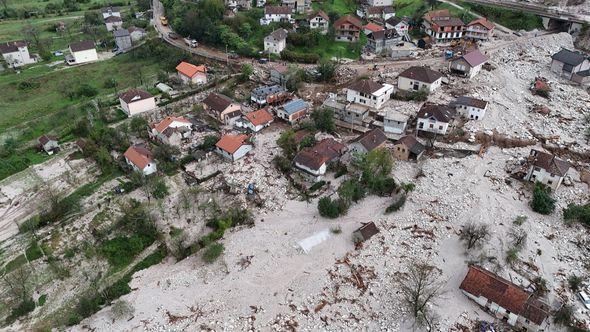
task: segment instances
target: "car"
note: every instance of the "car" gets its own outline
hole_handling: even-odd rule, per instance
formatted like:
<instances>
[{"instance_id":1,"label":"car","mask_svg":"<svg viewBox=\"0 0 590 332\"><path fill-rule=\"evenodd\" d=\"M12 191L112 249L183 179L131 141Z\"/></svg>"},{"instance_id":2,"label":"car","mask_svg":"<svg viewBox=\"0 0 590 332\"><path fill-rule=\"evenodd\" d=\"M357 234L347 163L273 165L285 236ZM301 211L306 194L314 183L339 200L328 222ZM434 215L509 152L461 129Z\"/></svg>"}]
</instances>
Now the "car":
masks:
<instances>
[{"instance_id":1,"label":"car","mask_svg":"<svg viewBox=\"0 0 590 332\"><path fill-rule=\"evenodd\" d=\"M257 61L261 64L265 64L268 63L269 60L266 58L261 58Z\"/></svg>"},{"instance_id":2,"label":"car","mask_svg":"<svg viewBox=\"0 0 590 332\"><path fill-rule=\"evenodd\" d=\"M177 34L173 32L169 32L168 37L172 39L178 39L180 36Z\"/></svg>"},{"instance_id":3,"label":"car","mask_svg":"<svg viewBox=\"0 0 590 332\"><path fill-rule=\"evenodd\" d=\"M586 309L590 310L590 297L586 292L582 291L578 293L578 295L580 299L586 308Z\"/></svg>"},{"instance_id":4,"label":"car","mask_svg":"<svg viewBox=\"0 0 590 332\"><path fill-rule=\"evenodd\" d=\"M163 26L167 26L168 25L168 21L167 21L166 17L162 16L160 17L160 21Z\"/></svg>"},{"instance_id":5,"label":"car","mask_svg":"<svg viewBox=\"0 0 590 332\"><path fill-rule=\"evenodd\" d=\"M63 56L63 52L61 51L55 51L53 52L54 56Z\"/></svg>"}]
</instances>

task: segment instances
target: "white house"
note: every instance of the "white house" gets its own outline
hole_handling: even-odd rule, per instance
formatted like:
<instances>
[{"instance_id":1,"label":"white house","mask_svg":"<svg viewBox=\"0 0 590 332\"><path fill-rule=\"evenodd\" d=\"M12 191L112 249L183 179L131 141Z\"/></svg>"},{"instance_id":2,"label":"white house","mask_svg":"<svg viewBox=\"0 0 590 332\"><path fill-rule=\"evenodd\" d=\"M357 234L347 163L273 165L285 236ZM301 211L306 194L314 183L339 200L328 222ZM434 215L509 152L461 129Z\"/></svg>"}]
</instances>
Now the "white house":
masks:
<instances>
[{"instance_id":1,"label":"white house","mask_svg":"<svg viewBox=\"0 0 590 332\"><path fill-rule=\"evenodd\" d=\"M110 16L104 19L104 21L108 32L121 28L123 24L122 18L118 16Z\"/></svg>"},{"instance_id":2,"label":"white house","mask_svg":"<svg viewBox=\"0 0 590 332\"><path fill-rule=\"evenodd\" d=\"M362 79L348 86L347 91L347 101L364 105L377 109L381 108L386 101L390 99L393 92L393 86L389 84L381 84L368 79Z\"/></svg>"},{"instance_id":3,"label":"white house","mask_svg":"<svg viewBox=\"0 0 590 332\"><path fill-rule=\"evenodd\" d=\"M284 6L265 6L265 17L260 19L260 25L268 25L273 22L292 22L292 11L290 7Z\"/></svg>"},{"instance_id":4,"label":"white house","mask_svg":"<svg viewBox=\"0 0 590 332\"><path fill-rule=\"evenodd\" d=\"M128 148L124 154L124 157L128 165L130 165L135 171L139 171L144 175L149 175L155 173L157 170L156 163L153 159L153 154L145 146L141 145L133 145Z\"/></svg>"},{"instance_id":5,"label":"white house","mask_svg":"<svg viewBox=\"0 0 590 332\"><path fill-rule=\"evenodd\" d=\"M302 171L316 181L320 180L327 170L327 165L331 162L338 160L347 150L345 145L331 138L327 138L315 144L313 147L306 148L298 152L294 159L295 167Z\"/></svg>"},{"instance_id":6,"label":"white house","mask_svg":"<svg viewBox=\"0 0 590 332\"><path fill-rule=\"evenodd\" d=\"M417 114L417 131L423 131L432 133L445 135L447 132L454 115L454 110L450 106L424 103Z\"/></svg>"},{"instance_id":7,"label":"white house","mask_svg":"<svg viewBox=\"0 0 590 332\"><path fill-rule=\"evenodd\" d=\"M275 54L280 54L286 47L286 39L288 33L286 29L281 28L274 31L264 38L264 48L265 52Z\"/></svg>"},{"instance_id":8,"label":"white house","mask_svg":"<svg viewBox=\"0 0 590 332\"><path fill-rule=\"evenodd\" d=\"M127 29L129 32L133 43L135 43L146 37L147 34L145 30L141 28L133 26L132 26Z\"/></svg>"},{"instance_id":9,"label":"white house","mask_svg":"<svg viewBox=\"0 0 590 332\"><path fill-rule=\"evenodd\" d=\"M430 93L434 91L440 87L442 82L442 74L426 67L418 66L413 66L400 73L398 77L398 89L406 91L417 91L424 90Z\"/></svg>"},{"instance_id":10,"label":"white house","mask_svg":"<svg viewBox=\"0 0 590 332\"><path fill-rule=\"evenodd\" d=\"M366 0L366 4L369 6L392 6L393 4L393 0Z\"/></svg>"},{"instance_id":11,"label":"white house","mask_svg":"<svg viewBox=\"0 0 590 332\"><path fill-rule=\"evenodd\" d=\"M274 119L273 115L269 112L267 108L264 108L248 113L239 121L235 122L237 126L247 128L253 132L257 132L267 127L272 123Z\"/></svg>"},{"instance_id":12,"label":"white house","mask_svg":"<svg viewBox=\"0 0 590 332\"><path fill-rule=\"evenodd\" d=\"M394 29L401 35L405 35L408 33L409 27L409 21L410 19L406 17L391 17L385 21L387 30L388 29Z\"/></svg>"},{"instance_id":13,"label":"white house","mask_svg":"<svg viewBox=\"0 0 590 332\"><path fill-rule=\"evenodd\" d=\"M207 69L205 65L197 66L187 62L182 61L178 66L177 64L176 68L177 72L180 79L186 84L207 84Z\"/></svg>"},{"instance_id":14,"label":"white house","mask_svg":"<svg viewBox=\"0 0 590 332\"><path fill-rule=\"evenodd\" d=\"M190 137L192 132L192 123L184 117L168 116L158 123L152 124L151 129L151 137L158 140L163 143L175 146L180 146L182 140Z\"/></svg>"},{"instance_id":15,"label":"white house","mask_svg":"<svg viewBox=\"0 0 590 332\"><path fill-rule=\"evenodd\" d=\"M9 67L21 67L25 65L35 63L38 58L30 56L27 44L25 41L11 41L13 42L0 43L0 52Z\"/></svg>"},{"instance_id":16,"label":"white house","mask_svg":"<svg viewBox=\"0 0 590 332\"><path fill-rule=\"evenodd\" d=\"M543 152L538 150L532 149L529 156L529 168L527 173L524 178L527 181L536 182L540 182L555 190L560 186L565 176L569 169L570 165L568 162L562 160L551 154Z\"/></svg>"},{"instance_id":17,"label":"white house","mask_svg":"<svg viewBox=\"0 0 590 332\"><path fill-rule=\"evenodd\" d=\"M98 56L96 51L94 41L82 41L73 43L69 45L71 57L66 58L68 64L81 64L96 61L98 60Z\"/></svg>"},{"instance_id":18,"label":"white house","mask_svg":"<svg viewBox=\"0 0 590 332\"><path fill-rule=\"evenodd\" d=\"M124 112L130 117L137 114L152 110L156 108L155 97L150 94L149 92L138 89L129 89L129 90L119 95L120 104Z\"/></svg>"},{"instance_id":19,"label":"white house","mask_svg":"<svg viewBox=\"0 0 590 332\"><path fill-rule=\"evenodd\" d=\"M500 320L504 320L507 324L523 331L538 331L547 329L547 319L550 313L550 307L545 303L540 301L533 293L526 290L520 286L478 266L471 265L467 274L459 287L464 295L478 304L491 314Z\"/></svg>"},{"instance_id":20,"label":"white house","mask_svg":"<svg viewBox=\"0 0 590 332\"><path fill-rule=\"evenodd\" d=\"M105 7L101 9L103 19L105 19L112 16L121 17L121 13L119 8L118 7L110 6L109 7Z\"/></svg>"},{"instance_id":21,"label":"white house","mask_svg":"<svg viewBox=\"0 0 590 332\"><path fill-rule=\"evenodd\" d=\"M59 146L57 137L56 136L48 135L42 135L38 140L39 144L39 148L46 152L48 155L52 155L54 152L59 150Z\"/></svg>"},{"instance_id":22,"label":"white house","mask_svg":"<svg viewBox=\"0 0 590 332\"><path fill-rule=\"evenodd\" d=\"M470 97L466 96L459 96L452 104L457 112L459 114L463 117L472 120L481 120L485 115L488 104L488 102L483 100Z\"/></svg>"},{"instance_id":23,"label":"white house","mask_svg":"<svg viewBox=\"0 0 590 332\"><path fill-rule=\"evenodd\" d=\"M319 30L322 34L326 34L328 32L329 26L329 17L324 11L320 10L318 11L313 13L308 16L309 24L310 29L314 30Z\"/></svg>"},{"instance_id":24,"label":"white house","mask_svg":"<svg viewBox=\"0 0 590 332\"><path fill-rule=\"evenodd\" d=\"M215 151L224 157L233 161L241 158L251 151L253 147L248 141L248 135L231 135L227 134L222 136L220 140L216 144Z\"/></svg>"},{"instance_id":25,"label":"white house","mask_svg":"<svg viewBox=\"0 0 590 332\"><path fill-rule=\"evenodd\" d=\"M408 116L405 115L397 111L389 110L383 114L383 131L386 133L397 134L401 134L405 133L406 128L408 120Z\"/></svg>"},{"instance_id":26,"label":"white house","mask_svg":"<svg viewBox=\"0 0 590 332\"><path fill-rule=\"evenodd\" d=\"M478 50L474 50L458 58L452 60L449 65L450 71L453 73L470 78L472 78L479 73L481 69L485 63L489 58Z\"/></svg>"}]
</instances>

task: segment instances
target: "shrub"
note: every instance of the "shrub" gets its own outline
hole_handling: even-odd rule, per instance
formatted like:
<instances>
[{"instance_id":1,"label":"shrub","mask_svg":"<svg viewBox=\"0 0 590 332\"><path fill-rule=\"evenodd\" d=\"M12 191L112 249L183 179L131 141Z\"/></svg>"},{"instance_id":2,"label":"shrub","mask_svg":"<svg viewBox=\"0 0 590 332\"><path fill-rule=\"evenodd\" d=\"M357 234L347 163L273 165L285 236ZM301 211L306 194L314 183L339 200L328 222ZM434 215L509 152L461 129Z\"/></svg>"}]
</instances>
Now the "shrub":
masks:
<instances>
[{"instance_id":1,"label":"shrub","mask_svg":"<svg viewBox=\"0 0 590 332\"><path fill-rule=\"evenodd\" d=\"M47 294L44 294L40 296L38 300L38 304L39 306L43 306L46 302L47 298Z\"/></svg>"},{"instance_id":2,"label":"shrub","mask_svg":"<svg viewBox=\"0 0 590 332\"><path fill-rule=\"evenodd\" d=\"M12 309L10 314L6 319L6 323L8 324L12 324L16 319L25 315L31 312L35 309L35 303L32 298L28 298L23 301L16 307Z\"/></svg>"},{"instance_id":3,"label":"shrub","mask_svg":"<svg viewBox=\"0 0 590 332\"><path fill-rule=\"evenodd\" d=\"M535 292L534 292L537 296L541 297L547 294L549 290L548 291L547 283L546 279L543 278L539 276L536 276L532 281L532 283L535 287Z\"/></svg>"},{"instance_id":4,"label":"shrub","mask_svg":"<svg viewBox=\"0 0 590 332\"><path fill-rule=\"evenodd\" d=\"M281 59L285 60L289 62L312 63L316 63L319 61L320 57L318 54L314 53L300 53L292 51L286 49L281 52Z\"/></svg>"},{"instance_id":5,"label":"shrub","mask_svg":"<svg viewBox=\"0 0 590 332\"><path fill-rule=\"evenodd\" d=\"M291 170L292 166L292 162L288 158L281 156L276 156L273 160L275 165L277 169L283 173L287 173Z\"/></svg>"},{"instance_id":6,"label":"shrub","mask_svg":"<svg viewBox=\"0 0 590 332\"><path fill-rule=\"evenodd\" d=\"M402 185L401 183L401 188L407 193L413 191L415 188L415 184L411 183L403 183Z\"/></svg>"},{"instance_id":7,"label":"shrub","mask_svg":"<svg viewBox=\"0 0 590 332\"><path fill-rule=\"evenodd\" d=\"M310 187L308 191L311 193L316 191L321 188L325 185L326 185L326 181L324 181L323 180L315 183Z\"/></svg>"},{"instance_id":8,"label":"shrub","mask_svg":"<svg viewBox=\"0 0 590 332\"><path fill-rule=\"evenodd\" d=\"M564 220L569 221L575 221L580 222L587 226L590 226L590 203L583 205L569 204L568 207L563 210L563 214Z\"/></svg>"},{"instance_id":9,"label":"shrub","mask_svg":"<svg viewBox=\"0 0 590 332\"><path fill-rule=\"evenodd\" d=\"M518 251L520 251L516 248L512 248L508 250L506 256L506 263L510 265L511 265L517 262L518 260Z\"/></svg>"},{"instance_id":10,"label":"shrub","mask_svg":"<svg viewBox=\"0 0 590 332\"><path fill-rule=\"evenodd\" d=\"M553 212L555 208L555 201L550 194L551 192L550 188L541 183L537 182L534 187L533 194L533 198L530 204L533 211L542 214L547 215Z\"/></svg>"},{"instance_id":11,"label":"shrub","mask_svg":"<svg viewBox=\"0 0 590 332\"><path fill-rule=\"evenodd\" d=\"M197 147L200 149L206 151L212 150L215 146L218 141L219 141L219 137L215 135L208 135L204 137L203 143L202 143Z\"/></svg>"},{"instance_id":12,"label":"shrub","mask_svg":"<svg viewBox=\"0 0 590 332\"><path fill-rule=\"evenodd\" d=\"M222 253L224 251L224 247L222 244L218 243L211 243L206 249L203 254L203 258L207 263L211 263L215 261Z\"/></svg>"},{"instance_id":13,"label":"shrub","mask_svg":"<svg viewBox=\"0 0 590 332\"><path fill-rule=\"evenodd\" d=\"M169 192L168 193L168 188L165 183L160 177L156 182L153 187L152 193L153 197L157 199L161 199L167 196Z\"/></svg>"},{"instance_id":14,"label":"shrub","mask_svg":"<svg viewBox=\"0 0 590 332\"><path fill-rule=\"evenodd\" d=\"M399 199L388 206L385 211L386 214L390 214L389 213L398 211L405 203L406 199L406 195L402 195Z\"/></svg>"},{"instance_id":15,"label":"shrub","mask_svg":"<svg viewBox=\"0 0 590 332\"><path fill-rule=\"evenodd\" d=\"M326 196L321 198L318 202L318 210L321 216L332 219L336 218L341 215L344 215L347 211L348 207L346 203L343 199L332 200L331 198Z\"/></svg>"},{"instance_id":16,"label":"shrub","mask_svg":"<svg viewBox=\"0 0 590 332\"><path fill-rule=\"evenodd\" d=\"M572 275L568 277L568 283L569 287L573 292L577 292L582 284L582 278L578 276L574 275Z\"/></svg>"},{"instance_id":17,"label":"shrub","mask_svg":"<svg viewBox=\"0 0 590 332\"><path fill-rule=\"evenodd\" d=\"M555 312L554 317L554 322L561 325L566 326L570 326L572 323L573 314L573 310L571 306L567 305L563 305L559 310Z\"/></svg>"},{"instance_id":18,"label":"shrub","mask_svg":"<svg viewBox=\"0 0 590 332\"><path fill-rule=\"evenodd\" d=\"M527 216L523 215L520 215L515 218L514 223L515 225L520 226L527 220Z\"/></svg>"},{"instance_id":19,"label":"shrub","mask_svg":"<svg viewBox=\"0 0 590 332\"><path fill-rule=\"evenodd\" d=\"M349 203L352 202L357 202L363 198L364 198L366 193L365 190L359 182L355 180L350 179L343 182L338 189L339 197Z\"/></svg>"},{"instance_id":20,"label":"shrub","mask_svg":"<svg viewBox=\"0 0 590 332\"><path fill-rule=\"evenodd\" d=\"M316 128L322 132L331 133L335 132L335 126L333 113L335 113L330 109L325 108L321 109L318 109L311 113L311 117Z\"/></svg>"},{"instance_id":21,"label":"shrub","mask_svg":"<svg viewBox=\"0 0 590 332\"><path fill-rule=\"evenodd\" d=\"M33 261L42 257L43 253L41 249L38 245L36 241L31 241L31 243L25 252L28 260Z\"/></svg>"},{"instance_id":22,"label":"shrub","mask_svg":"<svg viewBox=\"0 0 590 332\"><path fill-rule=\"evenodd\" d=\"M332 234L341 234L342 232L342 230L340 226L336 226L338 227L332 227L330 230Z\"/></svg>"}]
</instances>

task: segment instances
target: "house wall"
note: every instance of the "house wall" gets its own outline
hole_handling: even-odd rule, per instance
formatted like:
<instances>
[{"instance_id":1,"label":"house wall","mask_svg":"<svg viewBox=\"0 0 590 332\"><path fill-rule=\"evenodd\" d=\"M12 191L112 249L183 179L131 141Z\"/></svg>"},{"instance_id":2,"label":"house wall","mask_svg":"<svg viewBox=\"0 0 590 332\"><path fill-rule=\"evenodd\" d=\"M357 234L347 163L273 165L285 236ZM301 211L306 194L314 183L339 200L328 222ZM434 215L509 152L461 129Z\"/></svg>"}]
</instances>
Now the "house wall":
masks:
<instances>
[{"instance_id":1,"label":"house wall","mask_svg":"<svg viewBox=\"0 0 590 332\"><path fill-rule=\"evenodd\" d=\"M326 34L328 31L329 26L329 22L324 19L320 16L315 16L317 17L312 18L309 23L310 25L310 29L320 29L322 34Z\"/></svg>"},{"instance_id":2,"label":"house wall","mask_svg":"<svg viewBox=\"0 0 590 332\"><path fill-rule=\"evenodd\" d=\"M265 19L268 21L273 22L290 21L291 19L291 14L265 14Z\"/></svg>"},{"instance_id":3,"label":"house wall","mask_svg":"<svg viewBox=\"0 0 590 332\"><path fill-rule=\"evenodd\" d=\"M383 130L387 133L400 134L404 133L406 128L407 122L402 121L398 121L385 118L384 117L383 125L384 123Z\"/></svg>"},{"instance_id":4,"label":"house wall","mask_svg":"<svg viewBox=\"0 0 590 332\"><path fill-rule=\"evenodd\" d=\"M272 122L272 121L266 124L260 125L255 126L255 125L248 121L246 123L247 128L254 132L257 132L269 126Z\"/></svg>"},{"instance_id":5,"label":"house wall","mask_svg":"<svg viewBox=\"0 0 590 332\"><path fill-rule=\"evenodd\" d=\"M316 170L308 167L299 163L295 162L295 166L300 169L305 171L313 175L317 176L321 176L325 174L326 173L327 165L326 163L320 166L320 168Z\"/></svg>"},{"instance_id":6,"label":"house wall","mask_svg":"<svg viewBox=\"0 0 590 332\"><path fill-rule=\"evenodd\" d=\"M266 52L269 52L273 54L279 54L285 49L286 45L286 39L281 40L277 40L271 37L268 37L264 39L264 48Z\"/></svg>"},{"instance_id":7,"label":"house wall","mask_svg":"<svg viewBox=\"0 0 590 332\"><path fill-rule=\"evenodd\" d=\"M368 116L368 112L365 112L361 113L350 111L345 108L343 109L336 109L335 108L334 113L338 119L347 123L353 124L356 125L363 125L364 121Z\"/></svg>"},{"instance_id":8,"label":"house wall","mask_svg":"<svg viewBox=\"0 0 590 332\"><path fill-rule=\"evenodd\" d=\"M581 64L577 66L572 68L571 72L568 72L563 69L564 65L564 63L557 60L552 60L551 65L551 71L552 71L568 79L572 79L572 74L575 73L586 70L590 69L590 61L586 60L581 63Z\"/></svg>"},{"instance_id":9,"label":"house wall","mask_svg":"<svg viewBox=\"0 0 590 332\"><path fill-rule=\"evenodd\" d=\"M247 153L253 149L252 145L246 144L244 144L233 153L235 154L230 154L230 153L217 147L216 146L215 151L223 157L233 161L237 160L241 158L247 154Z\"/></svg>"},{"instance_id":10,"label":"house wall","mask_svg":"<svg viewBox=\"0 0 590 332\"><path fill-rule=\"evenodd\" d=\"M128 165L129 165L136 171L142 172L145 175L149 175L154 173L157 171L157 167L155 162L153 161L148 164L143 170L141 169L125 157L125 159Z\"/></svg>"},{"instance_id":11,"label":"house wall","mask_svg":"<svg viewBox=\"0 0 590 332\"><path fill-rule=\"evenodd\" d=\"M395 158L399 160L409 160L410 158L410 152L408 148L403 144L397 144L393 146L393 150L392 153L394 157Z\"/></svg>"},{"instance_id":12,"label":"house wall","mask_svg":"<svg viewBox=\"0 0 590 332\"><path fill-rule=\"evenodd\" d=\"M363 154L368 152L366 148L361 144L358 142L354 142L349 145L349 150L351 154L357 153L358 154Z\"/></svg>"},{"instance_id":13,"label":"house wall","mask_svg":"<svg viewBox=\"0 0 590 332\"><path fill-rule=\"evenodd\" d=\"M283 109L279 109L277 112L277 116L282 119L287 121L292 124L299 121L303 118L307 116L307 109L304 109L300 111L294 113L290 115L286 113Z\"/></svg>"},{"instance_id":14,"label":"house wall","mask_svg":"<svg viewBox=\"0 0 590 332\"><path fill-rule=\"evenodd\" d=\"M398 89L406 91L418 91L424 89L430 93L434 91L441 86L442 78L437 80L431 84L414 80L404 77L399 76L398 79Z\"/></svg>"},{"instance_id":15,"label":"house wall","mask_svg":"<svg viewBox=\"0 0 590 332\"><path fill-rule=\"evenodd\" d=\"M130 117L137 114L155 109L156 107L155 101L155 97L137 101L127 104L121 98L120 101L121 106L125 112Z\"/></svg>"},{"instance_id":16,"label":"house wall","mask_svg":"<svg viewBox=\"0 0 590 332\"><path fill-rule=\"evenodd\" d=\"M462 116L469 119L474 120L481 120L485 116L486 110L485 108L481 109L476 107L464 105L457 105L456 108L457 112Z\"/></svg>"},{"instance_id":17,"label":"house wall","mask_svg":"<svg viewBox=\"0 0 590 332\"><path fill-rule=\"evenodd\" d=\"M207 77L206 73L198 72L191 78L179 72L176 73L178 73L178 77L181 79L184 84L206 84L207 82Z\"/></svg>"},{"instance_id":18,"label":"house wall","mask_svg":"<svg viewBox=\"0 0 590 332\"><path fill-rule=\"evenodd\" d=\"M372 6L389 6L393 5L393 0L368 0L369 5Z\"/></svg>"},{"instance_id":19,"label":"house wall","mask_svg":"<svg viewBox=\"0 0 590 332\"><path fill-rule=\"evenodd\" d=\"M134 31L130 33L130 34L132 41L132 42L136 42L144 38L146 34L139 31Z\"/></svg>"},{"instance_id":20,"label":"house wall","mask_svg":"<svg viewBox=\"0 0 590 332\"><path fill-rule=\"evenodd\" d=\"M121 13L119 12L104 12L102 13L103 19L109 18L107 17L114 16L121 17Z\"/></svg>"},{"instance_id":21,"label":"house wall","mask_svg":"<svg viewBox=\"0 0 590 332\"><path fill-rule=\"evenodd\" d=\"M563 181L563 177L556 174L552 174L543 169L539 167L531 166L528 171L524 179L531 182L540 182L550 187L553 191L557 190Z\"/></svg>"},{"instance_id":22,"label":"house wall","mask_svg":"<svg viewBox=\"0 0 590 332\"><path fill-rule=\"evenodd\" d=\"M78 64L85 63L98 60L96 49L89 49L91 50L87 50L76 52L71 52L75 60L75 63Z\"/></svg>"},{"instance_id":23,"label":"house wall","mask_svg":"<svg viewBox=\"0 0 590 332\"><path fill-rule=\"evenodd\" d=\"M31 58L27 47L19 47L17 52L2 54L7 64L12 67L20 67L29 64L35 63L37 61L33 58Z\"/></svg>"},{"instance_id":24,"label":"house wall","mask_svg":"<svg viewBox=\"0 0 590 332\"><path fill-rule=\"evenodd\" d=\"M107 31L109 31L110 32L122 27L123 22L121 21L119 22L107 22L105 23Z\"/></svg>"},{"instance_id":25,"label":"house wall","mask_svg":"<svg viewBox=\"0 0 590 332\"><path fill-rule=\"evenodd\" d=\"M359 92L351 89L347 89L347 101L369 106L377 109L381 108L386 101L389 100L393 91L393 87L392 86L379 95L371 94L373 95L366 95Z\"/></svg>"},{"instance_id":26,"label":"house wall","mask_svg":"<svg viewBox=\"0 0 590 332\"><path fill-rule=\"evenodd\" d=\"M449 124L431 119L418 118L417 123L417 128L418 130L430 132L445 135L447 132Z\"/></svg>"},{"instance_id":27,"label":"house wall","mask_svg":"<svg viewBox=\"0 0 590 332\"><path fill-rule=\"evenodd\" d=\"M229 118L228 115L232 113L237 111L241 111L241 105L231 103L226 109L221 112L219 119L222 122L228 124L233 124L232 121L235 122L235 118Z\"/></svg>"},{"instance_id":28,"label":"house wall","mask_svg":"<svg viewBox=\"0 0 590 332\"><path fill-rule=\"evenodd\" d=\"M58 142L56 141L49 141L44 145L43 146L43 150L49 154L49 155L53 154L53 149L57 149L59 146Z\"/></svg>"}]
</instances>

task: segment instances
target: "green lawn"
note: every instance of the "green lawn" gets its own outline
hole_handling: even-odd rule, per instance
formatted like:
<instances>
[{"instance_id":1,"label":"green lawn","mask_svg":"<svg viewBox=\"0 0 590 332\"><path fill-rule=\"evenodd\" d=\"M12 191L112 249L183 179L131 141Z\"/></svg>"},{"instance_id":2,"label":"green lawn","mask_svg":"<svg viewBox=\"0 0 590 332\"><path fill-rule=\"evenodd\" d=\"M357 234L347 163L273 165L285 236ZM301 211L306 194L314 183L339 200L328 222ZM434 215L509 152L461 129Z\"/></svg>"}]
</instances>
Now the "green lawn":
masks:
<instances>
[{"instance_id":1,"label":"green lawn","mask_svg":"<svg viewBox=\"0 0 590 332\"><path fill-rule=\"evenodd\" d=\"M27 8L28 9L44 9L48 3L59 4L63 3L63 0L8 0L7 2L8 8L13 9ZM115 2L111 0L93 0L85 3L82 1L77 1L80 6L80 10L86 10L100 6L105 6L109 4Z\"/></svg>"},{"instance_id":2,"label":"green lawn","mask_svg":"<svg viewBox=\"0 0 590 332\"><path fill-rule=\"evenodd\" d=\"M352 1L342 0L326 0L322 2L313 2L311 7L315 10L322 10L327 13L335 12L339 14L340 16L351 13L355 13L357 7L356 2Z\"/></svg>"}]
</instances>

